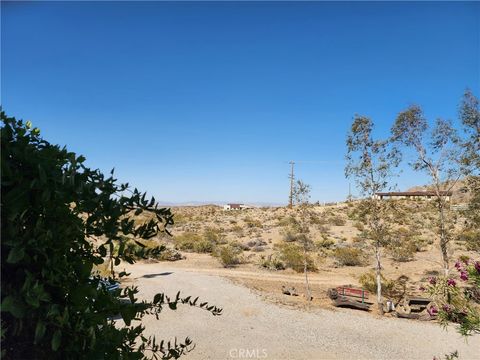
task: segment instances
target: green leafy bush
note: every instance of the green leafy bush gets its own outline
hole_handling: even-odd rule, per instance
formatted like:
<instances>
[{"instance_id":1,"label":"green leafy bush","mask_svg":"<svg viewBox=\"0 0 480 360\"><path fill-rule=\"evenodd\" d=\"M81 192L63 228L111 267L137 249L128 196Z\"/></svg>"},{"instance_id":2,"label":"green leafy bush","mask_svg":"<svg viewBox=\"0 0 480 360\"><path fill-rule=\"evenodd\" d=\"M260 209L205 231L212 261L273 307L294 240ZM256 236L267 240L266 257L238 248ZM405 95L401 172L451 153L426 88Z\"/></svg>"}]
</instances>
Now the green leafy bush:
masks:
<instances>
[{"instance_id":1,"label":"green leafy bush","mask_svg":"<svg viewBox=\"0 0 480 360\"><path fill-rule=\"evenodd\" d=\"M101 282L101 275L93 273L94 267L119 265L123 260L133 264L137 255L148 256L156 252L162 252L162 248L146 248L140 240L150 240L173 224L170 209L158 208L154 199L147 199L146 195L135 189L127 194L128 184L117 184L112 171L109 176L85 166L85 158L49 143L41 138L38 129L32 129L30 124L8 117L1 111L1 177L2 185L1 208L1 309L2 357L24 359L140 359L155 355L164 358L178 357L192 348L192 341L187 338L184 343L164 343L143 335L144 327L141 323L132 324L133 319L140 320L147 314L158 316L165 306L175 309L180 302L196 307L198 302L177 295L173 300L159 293L150 301L137 302L138 289L130 286L110 293ZM141 251L128 249L126 236L138 241ZM203 303L198 306L218 315L222 310ZM147 212L154 216L139 223L133 217ZM111 318L119 314L126 326L122 326ZM112 275L122 277L124 272Z\"/></svg>"}]
</instances>

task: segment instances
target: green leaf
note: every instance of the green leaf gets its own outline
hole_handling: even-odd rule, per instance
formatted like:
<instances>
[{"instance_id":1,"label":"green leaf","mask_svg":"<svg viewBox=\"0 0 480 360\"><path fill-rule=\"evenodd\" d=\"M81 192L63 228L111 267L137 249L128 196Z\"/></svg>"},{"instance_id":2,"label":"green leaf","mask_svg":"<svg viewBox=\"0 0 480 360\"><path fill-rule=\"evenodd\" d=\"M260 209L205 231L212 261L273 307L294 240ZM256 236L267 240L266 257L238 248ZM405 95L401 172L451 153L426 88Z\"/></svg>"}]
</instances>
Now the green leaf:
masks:
<instances>
[{"instance_id":1,"label":"green leaf","mask_svg":"<svg viewBox=\"0 0 480 360\"><path fill-rule=\"evenodd\" d=\"M8 296L2 301L1 306L1 311L4 312L10 312L14 317L18 318L22 318L24 317L25 309L25 305L21 302L16 299L12 296Z\"/></svg>"},{"instance_id":2,"label":"green leaf","mask_svg":"<svg viewBox=\"0 0 480 360\"><path fill-rule=\"evenodd\" d=\"M22 247L17 247L19 246L12 248L9 253L7 258L7 262L12 264L17 263L24 258L25 253L24 252L24 248Z\"/></svg>"},{"instance_id":3,"label":"green leaf","mask_svg":"<svg viewBox=\"0 0 480 360\"><path fill-rule=\"evenodd\" d=\"M38 344L43 337L45 333L46 329L45 323L44 322L40 320L36 325L35 334L34 344Z\"/></svg>"},{"instance_id":4,"label":"green leaf","mask_svg":"<svg viewBox=\"0 0 480 360\"><path fill-rule=\"evenodd\" d=\"M52 349L53 351L57 351L59 349L61 342L61 331L57 329L53 335L51 343Z\"/></svg>"}]
</instances>

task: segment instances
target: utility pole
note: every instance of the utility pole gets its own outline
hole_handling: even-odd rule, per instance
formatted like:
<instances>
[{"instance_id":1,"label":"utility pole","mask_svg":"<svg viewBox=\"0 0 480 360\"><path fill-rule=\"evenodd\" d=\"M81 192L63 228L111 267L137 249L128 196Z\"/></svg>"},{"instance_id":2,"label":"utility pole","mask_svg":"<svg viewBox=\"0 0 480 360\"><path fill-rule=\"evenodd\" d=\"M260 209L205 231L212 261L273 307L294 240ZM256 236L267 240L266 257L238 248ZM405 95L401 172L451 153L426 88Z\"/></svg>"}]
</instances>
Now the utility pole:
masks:
<instances>
[{"instance_id":1,"label":"utility pole","mask_svg":"<svg viewBox=\"0 0 480 360\"><path fill-rule=\"evenodd\" d=\"M290 189L289 204L289 208L292 208L293 206L293 199L294 181L294 166L295 162L294 161L290 161L289 163L291 166L291 170L289 178L290 178Z\"/></svg>"}]
</instances>

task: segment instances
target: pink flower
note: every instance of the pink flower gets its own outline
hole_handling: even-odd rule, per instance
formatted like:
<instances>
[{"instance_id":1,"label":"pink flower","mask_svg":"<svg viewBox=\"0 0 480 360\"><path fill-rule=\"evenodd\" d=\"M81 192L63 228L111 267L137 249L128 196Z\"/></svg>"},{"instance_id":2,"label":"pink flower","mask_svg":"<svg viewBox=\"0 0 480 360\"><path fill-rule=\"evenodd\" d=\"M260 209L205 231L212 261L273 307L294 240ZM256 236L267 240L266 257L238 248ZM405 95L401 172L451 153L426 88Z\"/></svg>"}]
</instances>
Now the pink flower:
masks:
<instances>
[{"instance_id":1,"label":"pink flower","mask_svg":"<svg viewBox=\"0 0 480 360\"><path fill-rule=\"evenodd\" d=\"M436 306L434 305L433 305L428 309L427 307L427 312L428 312L430 316L434 316L438 314L438 310Z\"/></svg>"},{"instance_id":2,"label":"pink flower","mask_svg":"<svg viewBox=\"0 0 480 360\"><path fill-rule=\"evenodd\" d=\"M451 313L453 309L451 305L447 304L444 304L442 307L445 312L450 313Z\"/></svg>"},{"instance_id":3,"label":"pink flower","mask_svg":"<svg viewBox=\"0 0 480 360\"><path fill-rule=\"evenodd\" d=\"M421 286L419 288L420 291L425 291L426 290L425 287Z\"/></svg>"},{"instance_id":4,"label":"pink flower","mask_svg":"<svg viewBox=\"0 0 480 360\"><path fill-rule=\"evenodd\" d=\"M433 285L437 284L436 283L436 278L434 277L430 277L429 279L429 283Z\"/></svg>"},{"instance_id":5,"label":"pink flower","mask_svg":"<svg viewBox=\"0 0 480 360\"><path fill-rule=\"evenodd\" d=\"M456 281L453 279L448 279L447 281L447 285L454 287L456 286Z\"/></svg>"},{"instance_id":6,"label":"pink flower","mask_svg":"<svg viewBox=\"0 0 480 360\"><path fill-rule=\"evenodd\" d=\"M462 281L466 281L468 280L468 276L467 272L463 271L462 271L460 275L460 277Z\"/></svg>"},{"instance_id":7,"label":"pink flower","mask_svg":"<svg viewBox=\"0 0 480 360\"><path fill-rule=\"evenodd\" d=\"M455 264L455 268L458 270L459 270L463 267L462 266L460 262L461 261L457 261Z\"/></svg>"}]
</instances>

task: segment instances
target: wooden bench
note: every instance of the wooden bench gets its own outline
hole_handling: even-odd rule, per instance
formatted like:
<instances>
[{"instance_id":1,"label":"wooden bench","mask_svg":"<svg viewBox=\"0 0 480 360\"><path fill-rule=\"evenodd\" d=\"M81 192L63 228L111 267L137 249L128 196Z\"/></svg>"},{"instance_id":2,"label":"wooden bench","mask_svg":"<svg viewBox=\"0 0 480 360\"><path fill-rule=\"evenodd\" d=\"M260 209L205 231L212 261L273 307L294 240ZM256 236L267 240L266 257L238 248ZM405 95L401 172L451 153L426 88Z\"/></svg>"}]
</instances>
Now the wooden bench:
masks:
<instances>
[{"instance_id":1,"label":"wooden bench","mask_svg":"<svg viewBox=\"0 0 480 360\"><path fill-rule=\"evenodd\" d=\"M369 293L363 289L356 288L345 286L334 288L328 289L328 295L331 300L336 307L342 307L359 309L368 311L373 303L369 301Z\"/></svg>"}]
</instances>

